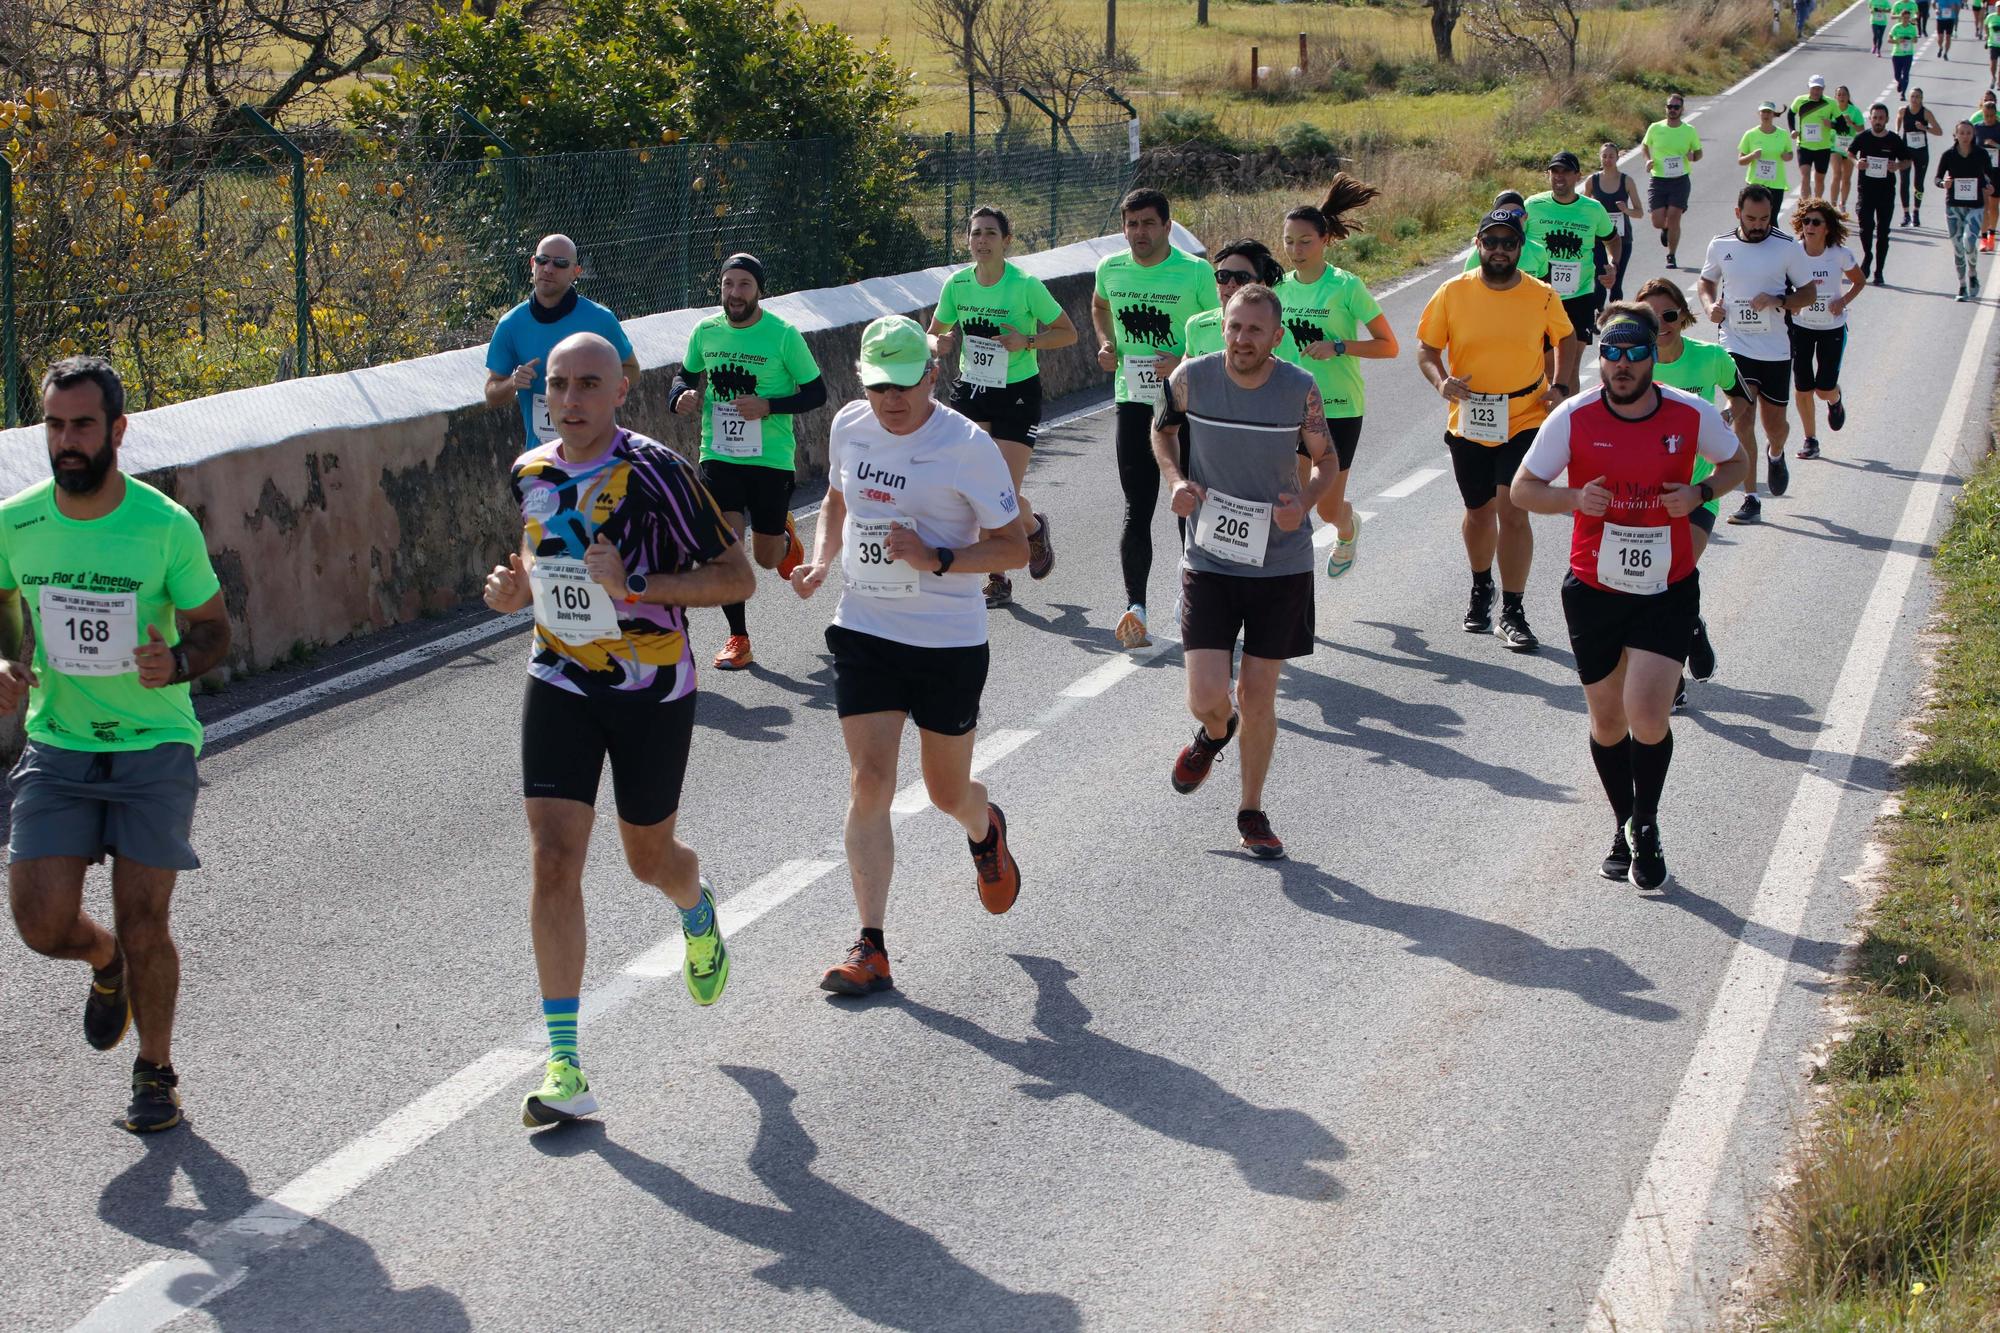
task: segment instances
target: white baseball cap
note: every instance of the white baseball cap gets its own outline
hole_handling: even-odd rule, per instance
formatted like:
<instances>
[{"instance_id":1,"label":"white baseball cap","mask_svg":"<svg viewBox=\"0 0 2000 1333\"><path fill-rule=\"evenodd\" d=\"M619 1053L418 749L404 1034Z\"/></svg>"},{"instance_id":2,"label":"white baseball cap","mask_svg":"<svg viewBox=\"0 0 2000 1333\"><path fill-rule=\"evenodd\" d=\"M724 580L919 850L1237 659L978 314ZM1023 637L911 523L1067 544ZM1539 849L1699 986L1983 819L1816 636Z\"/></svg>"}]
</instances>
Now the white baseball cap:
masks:
<instances>
[{"instance_id":1,"label":"white baseball cap","mask_svg":"<svg viewBox=\"0 0 2000 1333\"><path fill-rule=\"evenodd\" d=\"M1808 79L1808 88L1817 88L1824 89L1826 81L1823 75L1815 74Z\"/></svg>"}]
</instances>

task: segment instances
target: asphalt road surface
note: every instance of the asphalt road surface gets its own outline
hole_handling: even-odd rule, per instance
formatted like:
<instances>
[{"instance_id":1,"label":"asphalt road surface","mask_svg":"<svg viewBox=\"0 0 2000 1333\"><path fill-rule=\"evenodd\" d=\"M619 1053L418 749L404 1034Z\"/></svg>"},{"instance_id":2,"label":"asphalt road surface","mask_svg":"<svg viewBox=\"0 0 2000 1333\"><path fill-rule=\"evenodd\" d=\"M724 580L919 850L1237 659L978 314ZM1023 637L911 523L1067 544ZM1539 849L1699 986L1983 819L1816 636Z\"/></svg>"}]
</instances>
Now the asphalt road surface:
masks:
<instances>
[{"instance_id":1,"label":"asphalt road surface","mask_svg":"<svg viewBox=\"0 0 2000 1333\"><path fill-rule=\"evenodd\" d=\"M722 891L735 980L720 1006L698 1012L680 989L675 913L629 877L606 824L592 852L584 1059L605 1106L599 1123L530 1136L516 1112L542 1061L516 766L525 636L482 615L427 656L397 657L309 692L217 699L197 835L206 869L184 880L176 918L186 971L177 1046L188 1125L144 1141L115 1130L131 1050L98 1057L76 1035L82 971L0 949L0 1034L24 1093L1 1151L0 1322L9 1328L706 1327L1535 1329L1697 1327L1712 1323L1805 1099L1800 1057L1825 1030L1824 1000L1860 899L1852 884L1911 709L1942 501L1985 439L1993 308L1959 303L1935 194L1921 230L1896 232L1888 289L1861 298L1847 368L1851 420L1754 529L1718 526L1702 580L1722 671L1690 692L1662 821L1674 886L1650 897L1596 875L1609 831L1557 602L1569 523L1544 518L1527 609L1546 646L1527 657L1460 630L1466 580L1439 405L1414 368L1416 320L1434 273L1385 302L1406 356L1367 367L1371 408L1351 492L1370 517L1352 576L1318 588L1319 651L1285 671L1268 807L1292 859L1257 864L1235 850L1233 761L1192 798L1173 794L1167 770L1190 733L1178 651L1118 652L1117 491L1103 410L1049 432L1028 490L1052 520L1060 567L995 615L979 764L1009 814L1026 887L1004 919L979 910L961 834L925 804L909 761L889 938L901 991L855 1005L815 988L855 934L840 840L846 776L821 634L833 597L802 605L770 577L751 606L756 670L705 676L682 827ZM1683 257L1728 225L1734 143L1765 95L1787 101L1818 71L1870 103L1889 76L1852 11L1809 47L1699 111L1705 145ZM1917 78L1948 125L1985 85L1976 47L1942 65L1926 43ZM1173 601L1172 526L1162 510L1152 598L1160 628ZM1642 228L1630 288L1662 269L1658 238ZM714 612L695 616L703 661L723 637Z\"/></svg>"}]
</instances>

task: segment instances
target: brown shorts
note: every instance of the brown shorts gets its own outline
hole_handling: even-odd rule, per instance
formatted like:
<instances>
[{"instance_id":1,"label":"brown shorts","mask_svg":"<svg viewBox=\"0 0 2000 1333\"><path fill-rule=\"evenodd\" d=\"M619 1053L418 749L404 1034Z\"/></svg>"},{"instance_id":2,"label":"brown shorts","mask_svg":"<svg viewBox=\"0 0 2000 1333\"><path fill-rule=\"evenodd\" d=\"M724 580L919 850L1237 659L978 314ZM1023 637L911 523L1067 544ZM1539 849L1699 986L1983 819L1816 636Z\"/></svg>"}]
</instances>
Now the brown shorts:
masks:
<instances>
[{"instance_id":1,"label":"brown shorts","mask_svg":"<svg viewBox=\"0 0 2000 1333\"><path fill-rule=\"evenodd\" d=\"M1309 656L1314 650L1314 585L1311 570L1295 574L1257 577L1215 573L1182 568L1181 638L1184 650L1211 649L1233 651L1240 632L1244 655L1273 660Z\"/></svg>"}]
</instances>

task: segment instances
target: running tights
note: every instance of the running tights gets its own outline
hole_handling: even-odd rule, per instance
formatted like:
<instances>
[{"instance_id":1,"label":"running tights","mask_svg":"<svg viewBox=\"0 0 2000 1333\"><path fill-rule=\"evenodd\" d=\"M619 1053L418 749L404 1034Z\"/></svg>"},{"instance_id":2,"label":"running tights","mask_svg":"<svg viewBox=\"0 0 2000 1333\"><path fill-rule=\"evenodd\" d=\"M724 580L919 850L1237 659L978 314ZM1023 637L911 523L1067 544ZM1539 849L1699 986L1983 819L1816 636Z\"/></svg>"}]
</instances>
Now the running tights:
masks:
<instances>
[{"instance_id":1,"label":"running tights","mask_svg":"<svg viewBox=\"0 0 2000 1333\"><path fill-rule=\"evenodd\" d=\"M1153 555L1152 522L1159 495L1161 475L1152 445L1153 410L1148 404L1123 402L1116 404L1115 452L1124 509L1119 550L1127 604L1145 605Z\"/></svg>"},{"instance_id":2,"label":"running tights","mask_svg":"<svg viewBox=\"0 0 2000 1333\"><path fill-rule=\"evenodd\" d=\"M1961 286L1977 272L1978 254L1982 217L1981 209L1947 206L1946 211L1947 225L1953 249L1958 276Z\"/></svg>"},{"instance_id":3,"label":"running tights","mask_svg":"<svg viewBox=\"0 0 2000 1333\"><path fill-rule=\"evenodd\" d=\"M1888 246L1892 215L1896 200L1895 192L1884 182L1884 188L1874 190L1863 186L1859 189L1857 202L1863 253L1862 268L1872 277L1880 273Z\"/></svg>"},{"instance_id":4,"label":"running tights","mask_svg":"<svg viewBox=\"0 0 2000 1333\"><path fill-rule=\"evenodd\" d=\"M1910 169L1898 177L1898 193L1901 206L1921 210L1926 179L1929 175L1930 155L1927 149L1915 150Z\"/></svg>"}]
</instances>

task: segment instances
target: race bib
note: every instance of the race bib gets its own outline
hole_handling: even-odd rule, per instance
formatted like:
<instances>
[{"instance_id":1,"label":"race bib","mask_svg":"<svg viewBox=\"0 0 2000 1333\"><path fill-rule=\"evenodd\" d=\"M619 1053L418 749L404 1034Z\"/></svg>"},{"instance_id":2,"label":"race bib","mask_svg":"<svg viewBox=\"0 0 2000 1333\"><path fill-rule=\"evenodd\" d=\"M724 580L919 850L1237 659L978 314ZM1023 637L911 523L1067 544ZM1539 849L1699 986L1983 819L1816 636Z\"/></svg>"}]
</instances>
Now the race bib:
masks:
<instances>
[{"instance_id":1,"label":"race bib","mask_svg":"<svg viewBox=\"0 0 2000 1333\"><path fill-rule=\"evenodd\" d=\"M590 578L581 559L537 557L530 571L535 623L565 644L580 646L621 637L615 608L607 589Z\"/></svg>"},{"instance_id":2,"label":"race bib","mask_svg":"<svg viewBox=\"0 0 2000 1333\"><path fill-rule=\"evenodd\" d=\"M995 339L968 335L964 341L961 363L962 377L966 383L982 388L1005 388L1009 356L1004 346Z\"/></svg>"},{"instance_id":3,"label":"race bib","mask_svg":"<svg viewBox=\"0 0 2000 1333\"><path fill-rule=\"evenodd\" d=\"M1659 169L1657 174L1663 177L1679 177L1687 174L1687 163L1684 155L1669 155L1659 158Z\"/></svg>"},{"instance_id":4,"label":"race bib","mask_svg":"<svg viewBox=\"0 0 2000 1333\"><path fill-rule=\"evenodd\" d=\"M1152 356L1126 355L1122 360L1126 400L1156 406L1161 402L1161 379L1158 366L1158 357Z\"/></svg>"},{"instance_id":5,"label":"race bib","mask_svg":"<svg viewBox=\"0 0 2000 1333\"><path fill-rule=\"evenodd\" d=\"M1211 489L1203 502L1195 536L1196 545L1206 553L1220 560L1262 568L1266 557L1270 529L1272 504L1246 501Z\"/></svg>"},{"instance_id":6,"label":"race bib","mask_svg":"<svg viewBox=\"0 0 2000 1333\"><path fill-rule=\"evenodd\" d=\"M1813 148L1824 146L1827 140L1827 126L1823 121L1806 121L1801 129L1802 137L1805 146Z\"/></svg>"},{"instance_id":7,"label":"race bib","mask_svg":"<svg viewBox=\"0 0 2000 1333\"><path fill-rule=\"evenodd\" d=\"M39 632L46 661L53 670L69 675L105 676L136 671L134 653L138 640L136 594L99 594L45 586L41 589Z\"/></svg>"},{"instance_id":8,"label":"race bib","mask_svg":"<svg viewBox=\"0 0 2000 1333\"><path fill-rule=\"evenodd\" d=\"M1578 294L1582 285L1582 265L1580 261L1551 261L1548 266L1548 281L1560 297L1572 297Z\"/></svg>"},{"instance_id":9,"label":"race bib","mask_svg":"<svg viewBox=\"0 0 2000 1333\"><path fill-rule=\"evenodd\" d=\"M717 400L713 405L711 415L711 450L721 457L741 459L760 458L763 451L762 431L763 419L746 419L733 401Z\"/></svg>"},{"instance_id":10,"label":"race bib","mask_svg":"<svg viewBox=\"0 0 2000 1333\"><path fill-rule=\"evenodd\" d=\"M1920 129L1907 130L1904 135L1907 146L1915 150L1925 150L1927 143L1927 131Z\"/></svg>"},{"instance_id":11,"label":"race bib","mask_svg":"<svg viewBox=\"0 0 2000 1333\"><path fill-rule=\"evenodd\" d=\"M890 556L888 548L889 534L895 527L914 528L913 522L906 519L859 519L850 515L844 540L843 557L847 589L858 595L886 599L914 598L919 595L919 571L913 565Z\"/></svg>"},{"instance_id":12,"label":"race bib","mask_svg":"<svg viewBox=\"0 0 2000 1333\"><path fill-rule=\"evenodd\" d=\"M1758 158L1752 165L1752 178L1756 183L1773 184L1778 181L1781 163L1777 160Z\"/></svg>"},{"instance_id":13,"label":"race bib","mask_svg":"<svg viewBox=\"0 0 2000 1333\"><path fill-rule=\"evenodd\" d=\"M1771 332L1775 327L1774 309L1760 309L1754 306L1750 300L1736 300L1731 302L1731 320L1734 327L1741 332L1749 334Z\"/></svg>"},{"instance_id":14,"label":"race bib","mask_svg":"<svg viewBox=\"0 0 2000 1333\"><path fill-rule=\"evenodd\" d=\"M1460 402L1460 435L1465 439L1488 444L1503 444L1509 439L1509 396L1502 394L1472 394Z\"/></svg>"},{"instance_id":15,"label":"race bib","mask_svg":"<svg viewBox=\"0 0 2000 1333\"><path fill-rule=\"evenodd\" d=\"M1952 200L1960 202L1978 203L1981 195L1979 178L1952 177Z\"/></svg>"},{"instance_id":16,"label":"race bib","mask_svg":"<svg viewBox=\"0 0 2000 1333\"><path fill-rule=\"evenodd\" d=\"M1819 294L1811 305L1793 314L1794 323L1804 327L1824 329L1838 327L1839 319L1829 310L1829 302L1831 298L1824 294Z\"/></svg>"},{"instance_id":17,"label":"race bib","mask_svg":"<svg viewBox=\"0 0 2000 1333\"><path fill-rule=\"evenodd\" d=\"M546 394L531 394L531 413L532 429L539 442L546 443L554 442L560 437L553 425Z\"/></svg>"},{"instance_id":18,"label":"race bib","mask_svg":"<svg viewBox=\"0 0 2000 1333\"><path fill-rule=\"evenodd\" d=\"M1864 159L1866 176L1873 179L1882 179L1887 177L1889 173L1889 159L1885 157L1869 156Z\"/></svg>"},{"instance_id":19,"label":"race bib","mask_svg":"<svg viewBox=\"0 0 2000 1333\"><path fill-rule=\"evenodd\" d=\"M1660 593L1666 589L1671 560L1671 528L1667 526L1631 527L1607 523L1603 525L1599 549L1597 570L1599 582L1605 587L1632 594L1647 595Z\"/></svg>"}]
</instances>

